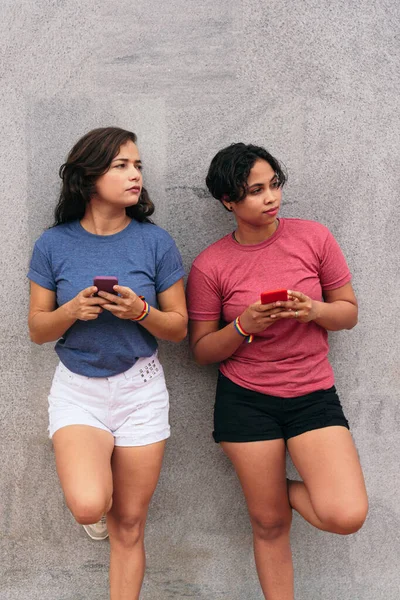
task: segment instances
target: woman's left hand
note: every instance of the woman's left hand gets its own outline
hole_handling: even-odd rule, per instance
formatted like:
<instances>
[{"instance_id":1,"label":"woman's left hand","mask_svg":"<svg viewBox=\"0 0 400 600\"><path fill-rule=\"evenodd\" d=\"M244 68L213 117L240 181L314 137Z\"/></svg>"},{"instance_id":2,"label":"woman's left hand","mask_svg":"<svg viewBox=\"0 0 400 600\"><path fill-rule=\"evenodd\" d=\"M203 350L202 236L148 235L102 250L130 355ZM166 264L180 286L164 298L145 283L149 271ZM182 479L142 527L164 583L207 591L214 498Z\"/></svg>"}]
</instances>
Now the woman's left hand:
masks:
<instances>
[{"instance_id":1,"label":"woman's left hand","mask_svg":"<svg viewBox=\"0 0 400 600\"><path fill-rule=\"evenodd\" d=\"M109 301L109 304L105 304L101 307L119 318L128 320L135 319L142 314L144 306L144 302L134 291L127 287L116 285L112 288L120 295L118 296L100 290L97 294Z\"/></svg>"},{"instance_id":2,"label":"woman's left hand","mask_svg":"<svg viewBox=\"0 0 400 600\"><path fill-rule=\"evenodd\" d=\"M301 292L297 291L288 290L288 295L291 299L287 301L280 301L276 302L276 306L284 309L282 312L271 315L271 319L295 319L300 322L305 323L309 322L317 318L317 302L313 300Z\"/></svg>"}]
</instances>

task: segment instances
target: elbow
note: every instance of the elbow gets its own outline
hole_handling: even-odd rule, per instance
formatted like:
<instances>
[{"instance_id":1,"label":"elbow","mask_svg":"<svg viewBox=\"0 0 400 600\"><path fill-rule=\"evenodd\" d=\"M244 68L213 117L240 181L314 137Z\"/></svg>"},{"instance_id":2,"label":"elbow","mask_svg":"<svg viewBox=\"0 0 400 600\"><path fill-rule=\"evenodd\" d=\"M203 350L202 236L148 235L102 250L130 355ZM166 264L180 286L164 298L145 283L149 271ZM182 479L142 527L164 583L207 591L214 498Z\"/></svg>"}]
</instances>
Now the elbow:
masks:
<instances>
[{"instance_id":1,"label":"elbow","mask_svg":"<svg viewBox=\"0 0 400 600\"><path fill-rule=\"evenodd\" d=\"M35 326L33 321L35 320L33 318L30 314L28 320L28 325L29 337L31 341L32 342L38 345L42 345L45 341L41 338L40 333L36 327Z\"/></svg>"},{"instance_id":2,"label":"elbow","mask_svg":"<svg viewBox=\"0 0 400 600\"><path fill-rule=\"evenodd\" d=\"M178 342L176 343L183 341L187 336L188 331L187 330L187 326L185 329L178 333L178 334L175 340L174 341Z\"/></svg>"},{"instance_id":3,"label":"elbow","mask_svg":"<svg viewBox=\"0 0 400 600\"><path fill-rule=\"evenodd\" d=\"M214 357L210 357L210 355L207 351L207 348L204 348L202 344L199 344L202 338L201 338L195 342L191 339L190 348L193 357L196 364L200 366L206 366L218 362Z\"/></svg>"},{"instance_id":4,"label":"elbow","mask_svg":"<svg viewBox=\"0 0 400 600\"><path fill-rule=\"evenodd\" d=\"M207 358L200 353L196 352L196 350L192 348L192 353L195 363L200 366L205 366L211 364L212 364L213 361L208 360Z\"/></svg>"},{"instance_id":5,"label":"elbow","mask_svg":"<svg viewBox=\"0 0 400 600\"><path fill-rule=\"evenodd\" d=\"M177 343L181 342L187 337L188 331L188 320L187 316L182 315L181 314L182 318L175 332L175 334L172 340L172 341Z\"/></svg>"},{"instance_id":6,"label":"elbow","mask_svg":"<svg viewBox=\"0 0 400 600\"><path fill-rule=\"evenodd\" d=\"M32 342L37 345L41 345L45 343L47 340L43 338L43 336L38 329L33 326L34 325L29 322L28 321L29 337L31 341Z\"/></svg>"},{"instance_id":7,"label":"elbow","mask_svg":"<svg viewBox=\"0 0 400 600\"><path fill-rule=\"evenodd\" d=\"M44 342L35 332L30 330L29 332L30 340L37 345L42 345Z\"/></svg>"},{"instance_id":8,"label":"elbow","mask_svg":"<svg viewBox=\"0 0 400 600\"><path fill-rule=\"evenodd\" d=\"M206 366L210 364L212 364L212 362L210 361L204 360L206 359L198 358L194 357L195 361L196 364L200 366Z\"/></svg>"},{"instance_id":9,"label":"elbow","mask_svg":"<svg viewBox=\"0 0 400 600\"><path fill-rule=\"evenodd\" d=\"M182 342L186 337L188 332L187 325L183 326L185 327L182 327L174 333L173 337L170 338L170 341L177 343Z\"/></svg>"},{"instance_id":10,"label":"elbow","mask_svg":"<svg viewBox=\"0 0 400 600\"><path fill-rule=\"evenodd\" d=\"M351 330L352 329L356 326L358 322L358 318L356 318L353 322L346 327L347 330Z\"/></svg>"},{"instance_id":11,"label":"elbow","mask_svg":"<svg viewBox=\"0 0 400 600\"><path fill-rule=\"evenodd\" d=\"M358 307L357 303L353 305L353 312L352 317L349 324L348 328L349 330L354 328L357 325L358 321Z\"/></svg>"},{"instance_id":12,"label":"elbow","mask_svg":"<svg viewBox=\"0 0 400 600\"><path fill-rule=\"evenodd\" d=\"M347 328L349 330L353 329L358 323L358 310L353 317Z\"/></svg>"}]
</instances>

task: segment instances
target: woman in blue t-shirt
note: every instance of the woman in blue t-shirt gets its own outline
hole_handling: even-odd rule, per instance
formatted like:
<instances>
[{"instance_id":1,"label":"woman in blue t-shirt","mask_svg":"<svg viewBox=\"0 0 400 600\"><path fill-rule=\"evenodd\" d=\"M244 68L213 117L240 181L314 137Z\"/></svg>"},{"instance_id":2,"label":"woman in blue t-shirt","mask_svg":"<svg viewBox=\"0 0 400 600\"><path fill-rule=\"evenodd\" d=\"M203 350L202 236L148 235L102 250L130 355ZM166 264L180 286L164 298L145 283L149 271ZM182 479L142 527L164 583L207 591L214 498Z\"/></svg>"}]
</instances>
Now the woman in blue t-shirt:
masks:
<instances>
[{"instance_id":1,"label":"woman in blue t-shirt","mask_svg":"<svg viewBox=\"0 0 400 600\"><path fill-rule=\"evenodd\" d=\"M63 183L57 208L55 226L44 232L35 244L28 274L31 284L29 328L32 341L39 344L56 340L55 349L60 359L49 395L49 433L54 445L57 470L68 507L76 519L93 539L104 539L109 533L111 550L110 569L110 586L112 599L138 599L144 574L144 530L148 507L159 477L166 439L171 435L168 420L169 400L162 367L157 357L157 338L179 342L186 336L187 320L183 281L184 272L179 252L170 235L149 220L154 208L142 183L142 165L134 133L117 128L101 128L89 132L74 146L60 172ZM112 278L110 292L100 290ZM95 277L100 278L97 288L93 283Z\"/></svg>"}]
</instances>

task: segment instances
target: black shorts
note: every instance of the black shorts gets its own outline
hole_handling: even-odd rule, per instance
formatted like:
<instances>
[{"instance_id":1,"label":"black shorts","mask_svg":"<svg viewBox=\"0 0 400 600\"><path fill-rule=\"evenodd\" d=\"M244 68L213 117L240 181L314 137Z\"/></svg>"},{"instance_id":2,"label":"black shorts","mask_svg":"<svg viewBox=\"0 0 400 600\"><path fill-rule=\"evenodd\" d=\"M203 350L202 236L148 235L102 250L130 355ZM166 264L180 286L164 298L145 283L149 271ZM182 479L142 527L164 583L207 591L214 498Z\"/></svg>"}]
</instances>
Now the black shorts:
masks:
<instances>
[{"instance_id":1,"label":"black shorts","mask_svg":"<svg viewBox=\"0 0 400 600\"><path fill-rule=\"evenodd\" d=\"M287 398L267 395L239 386L219 372L214 411L214 430L213 435L215 442L245 442L278 439L288 440L290 438L312 430L333 426L343 426L349 429L348 423L344 415L340 401L334 386L326 390L318 390L302 396Z\"/></svg>"}]
</instances>

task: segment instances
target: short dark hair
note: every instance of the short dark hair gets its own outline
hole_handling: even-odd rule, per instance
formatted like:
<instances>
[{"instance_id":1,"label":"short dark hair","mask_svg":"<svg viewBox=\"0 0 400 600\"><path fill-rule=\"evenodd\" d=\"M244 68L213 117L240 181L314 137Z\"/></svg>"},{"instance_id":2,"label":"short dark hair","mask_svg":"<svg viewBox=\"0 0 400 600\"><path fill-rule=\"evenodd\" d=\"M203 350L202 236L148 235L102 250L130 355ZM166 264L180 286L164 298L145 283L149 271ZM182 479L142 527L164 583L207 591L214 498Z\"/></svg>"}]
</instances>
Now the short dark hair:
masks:
<instances>
[{"instance_id":1,"label":"short dark hair","mask_svg":"<svg viewBox=\"0 0 400 600\"><path fill-rule=\"evenodd\" d=\"M62 185L58 203L55 210L55 226L68 222L83 218L86 207L95 191L95 184L98 178L108 170L112 161L118 153L121 146L130 141L136 144L137 136L133 132L114 127L106 127L92 130L83 136L74 146L70 152L65 163L60 167L59 174L62 181ZM126 214L137 221L146 222L152 222L149 218L154 212L154 206L145 188L143 187L137 204L126 208Z\"/></svg>"},{"instance_id":2,"label":"short dark hair","mask_svg":"<svg viewBox=\"0 0 400 600\"><path fill-rule=\"evenodd\" d=\"M280 163L266 150L262 147L240 143L234 143L218 152L212 159L206 179L206 184L212 196L218 200L228 200L231 202L238 202L244 199L248 191L247 181L251 170L257 160L262 159L269 163L276 175L281 188L287 180L287 175Z\"/></svg>"}]
</instances>

